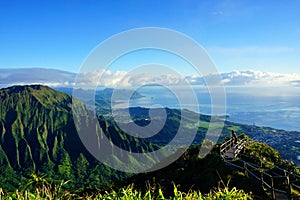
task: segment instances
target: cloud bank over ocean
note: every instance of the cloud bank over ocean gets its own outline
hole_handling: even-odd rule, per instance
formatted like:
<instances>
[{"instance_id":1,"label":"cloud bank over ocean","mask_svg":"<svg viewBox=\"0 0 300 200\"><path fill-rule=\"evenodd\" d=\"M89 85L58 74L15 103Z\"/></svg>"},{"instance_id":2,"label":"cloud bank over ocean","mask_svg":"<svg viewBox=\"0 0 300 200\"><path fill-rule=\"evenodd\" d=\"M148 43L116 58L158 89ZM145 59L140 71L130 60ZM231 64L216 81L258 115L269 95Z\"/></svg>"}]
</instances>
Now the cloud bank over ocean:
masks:
<instances>
[{"instance_id":1,"label":"cloud bank over ocean","mask_svg":"<svg viewBox=\"0 0 300 200\"><path fill-rule=\"evenodd\" d=\"M190 76L181 76L177 74L169 74L155 75L147 73L131 74L125 71L106 71L102 70L83 73L78 76L76 73L53 69L37 68L21 68L19 69L0 69L0 87L7 87L13 85L38 84L47 85L51 87L73 87L76 79L76 87L91 87L95 86L110 87L132 87L147 84L177 85L181 85L186 81L192 85L205 85L205 80L207 80L214 77L216 75L212 75L204 77L194 75ZM225 86L295 86L300 87L300 74L289 74L265 72L250 70L245 70L243 71L234 71L220 74L222 82ZM216 83L218 86L220 83Z\"/></svg>"}]
</instances>

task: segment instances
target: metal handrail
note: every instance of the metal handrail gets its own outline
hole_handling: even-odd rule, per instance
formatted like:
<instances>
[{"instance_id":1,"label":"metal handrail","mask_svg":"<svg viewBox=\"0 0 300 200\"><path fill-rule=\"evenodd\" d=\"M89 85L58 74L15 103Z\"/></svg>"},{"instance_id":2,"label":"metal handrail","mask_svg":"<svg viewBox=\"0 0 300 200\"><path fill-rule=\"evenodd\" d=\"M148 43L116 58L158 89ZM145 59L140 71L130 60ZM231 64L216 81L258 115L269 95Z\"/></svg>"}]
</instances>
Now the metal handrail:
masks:
<instances>
[{"instance_id":1,"label":"metal handrail","mask_svg":"<svg viewBox=\"0 0 300 200\"><path fill-rule=\"evenodd\" d=\"M269 174L263 171L263 164L261 160L247 155L241 154L240 155L259 161L261 164L261 166L258 166L253 163L250 163L245 161L241 159L237 160L238 161L243 163L243 166L240 166L231 162L227 162L227 164L232 166L241 170L245 170L245 173L249 174L258 180L262 182L262 186L265 186L271 190L273 198L275 198L276 197L275 192L285 194L291 195L292 191L292 187L296 188L300 191L300 185L294 183L296 182L300 182L300 176L281 168L277 166L272 163L266 161L268 165L269 164L273 164L275 168L280 170L285 175L281 175L275 172L272 172L274 175ZM225 142L221 145L220 146L220 153L222 156L226 152L233 147L237 148L233 151L234 157L234 159L247 144L247 140L243 139L236 144L234 142L234 138L231 138ZM286 189L287 187L286 191L281 189L275 188L275 184L274 179L286 179L287 183L286 185L280 185L285 187ZM270 184L265 181L263 177L266 176L270 179L271 183ZM261 177L254 173L258 171L261 175ZM297 180L290 180L291 176L295 178Z\"/></svg>"}]
</instances>

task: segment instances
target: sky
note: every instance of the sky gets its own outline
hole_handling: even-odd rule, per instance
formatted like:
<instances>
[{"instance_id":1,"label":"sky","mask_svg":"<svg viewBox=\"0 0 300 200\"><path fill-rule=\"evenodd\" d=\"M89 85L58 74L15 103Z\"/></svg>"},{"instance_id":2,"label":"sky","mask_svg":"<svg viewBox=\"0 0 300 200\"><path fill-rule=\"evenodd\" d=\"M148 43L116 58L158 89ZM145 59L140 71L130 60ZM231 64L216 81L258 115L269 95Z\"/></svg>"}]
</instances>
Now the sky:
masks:
<instances>
[{"instance_id":1,"label":"sky","mask_svg":"<svg viewBox=\"0 0 300 200\"><path fill-rule=\"evenodd\" d=\"M136 0L117 1L75 0L56 0L34 1L0 0L0 68L41 67L59 69L73 72L77 72L89 53L98 45L111 36L130 29L146 27L161 27L176 30L190 37L199 43L207 52L220 72L227 72L246 69L278 73L300 73L300 1L295 0L285 1L219 0L197 0L193 1L181 0L150 1ZM148 62L160 58L162 63L167 60L173 60L167 64L174 65L176 69L188 75L193 73L183 62L170 59L170 55L161 55L156 52L147 52L142 56L130 56L118 64L127 70L135 58L140 58L139 63Z\"/></svg>"}]
</instances>

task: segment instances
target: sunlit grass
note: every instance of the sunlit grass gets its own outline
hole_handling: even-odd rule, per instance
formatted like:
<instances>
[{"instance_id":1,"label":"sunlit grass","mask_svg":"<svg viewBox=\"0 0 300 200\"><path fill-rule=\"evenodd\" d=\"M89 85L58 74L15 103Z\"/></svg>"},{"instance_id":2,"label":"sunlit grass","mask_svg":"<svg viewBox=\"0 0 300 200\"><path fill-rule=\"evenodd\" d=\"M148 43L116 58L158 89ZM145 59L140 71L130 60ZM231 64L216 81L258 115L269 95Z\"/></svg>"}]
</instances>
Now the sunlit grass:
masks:
<instances>
[{"instance_id":1,"label":"sunlit grass","mask_svg":"<svg viewBox=\"0 0 300 200\"><path fill-rule=\"evenodd\" d=\"M222 188L213 189L209 194L203 194L199 191L190 191L186 193L179 191L175 185L174 186L173 195L169 196L165 196L163 191L160 188L156 190L149 189L148 191L142 192L135 189L133 185L117 190L113 189L109 191L97 191L93 193L85 194L84 193L80 194L73 193L63 187L68 183L63 181L59 184L52 185L46 182L42 179L37 179L37 177L32 177L32 179L27 182L31 184L26 186L34 186L31 190L27 189L19 190L12 192L7 193L0 188L0 199L6 200L7 199L28 200L43 199L41 200L64 199L85 199L90 200L94 199L105 200L145 200L143 199L152 200L162 200L166 199L175 200L181 200L185 199L190 200L194 199L205 200L223 200L221 199L243 200L252 199L251 195L246 193L242 190L238 190L235 188L229 189L228 187Z\"/></svg>"}]
</instances>

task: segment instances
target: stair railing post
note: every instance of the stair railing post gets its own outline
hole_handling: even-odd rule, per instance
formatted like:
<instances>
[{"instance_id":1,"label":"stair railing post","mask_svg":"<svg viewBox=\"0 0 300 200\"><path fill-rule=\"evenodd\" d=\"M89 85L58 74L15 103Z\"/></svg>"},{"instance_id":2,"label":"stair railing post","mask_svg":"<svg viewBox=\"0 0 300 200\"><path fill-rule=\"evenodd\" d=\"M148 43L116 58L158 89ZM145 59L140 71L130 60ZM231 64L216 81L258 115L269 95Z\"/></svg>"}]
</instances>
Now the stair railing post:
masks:
<instances>
[{"instance_id":1,"label":"stair railing post","mask_svg":"<svg viewBox=\"0 0 300 200\"><path fill-rule=\"evenodd\" d=\"M274 199L275 200L276 198L275 190L274 185L274 181L272 176L271 179L271 185L272 195L272 199Z\"/></svg>"},{"instance_id":2,"label":"stair railing post","mask_svg":"<svg viewBox=\"0 0 300 200\"><path fill-rule=\"evenodd\" d=\"M292 185L290 181L289 173L286 172L288 171L284 170L284 172L287 182L287 189L288 191L287 192L290 199L292 199Z\"/></svg>"},{"instance_id":3,"label":"stair railing post","mask_svg":"<svg viewBox=\"0 0 300 200\"><path fill-rule=\"evenodd\" d=\"M264 187L264 181L263 174L264 176L263 171L263 169L261 167L260 171L261 179L261 185L263 189Z\"/></svg>"},{"instance_id":4,"label":"stair railing post","mask_svg":"<svg viewBox=\"0 0 300 200\"><path fill-rule=\"evenodd\" d=\"M243 160L244 164L245 176L248 177L248 174L247 163L244 161Z\"/></svg>"}]
</instances>

